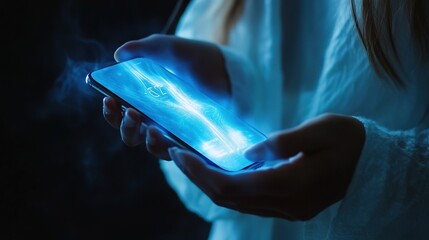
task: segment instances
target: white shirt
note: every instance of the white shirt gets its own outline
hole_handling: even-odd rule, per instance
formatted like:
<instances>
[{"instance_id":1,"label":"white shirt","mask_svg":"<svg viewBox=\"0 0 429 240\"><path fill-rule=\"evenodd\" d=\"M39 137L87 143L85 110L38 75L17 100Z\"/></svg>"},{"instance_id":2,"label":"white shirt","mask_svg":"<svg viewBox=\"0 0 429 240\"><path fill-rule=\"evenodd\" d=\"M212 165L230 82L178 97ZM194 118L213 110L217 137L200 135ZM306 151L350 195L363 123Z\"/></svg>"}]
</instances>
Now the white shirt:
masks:
<instances>
[{"instance_id":1,"label":"white shirt","mask_svg":"<svg viewBox=\"0 0 429 240\"><path fill-rule=\"evenodd\" d=\"M241 17L232 29L227 46L220 46L232 85L233 98L239 113L260 130L265 133L292 127L325 112L339 113L354 116L364 123L366 131L366 141L352 180L345 198L322 212L310 221L302 222L292 222L275 218L267 218L244 214L216 205L192 183L186 177L172 162L161 161L161 167L169 183L189 210L213 223L209 239L401 239L405 237L422 238L423 229L429 228L429 119L429 64L417 61L409 31L404 24L405 12L398 12L398 26L394 31L402 66L399 74L406 83L406 87L402 89L395 86L390 80L380 79L371 66L352 19L350 1L344 0L284 0L250 0L245 2L245 7ZM196 0L190 3L178 26L177 35L188 38L213 41L215 37L212 26L219 24L219 18L212 9L224 1Z\"/></svg>"}]
</instances>

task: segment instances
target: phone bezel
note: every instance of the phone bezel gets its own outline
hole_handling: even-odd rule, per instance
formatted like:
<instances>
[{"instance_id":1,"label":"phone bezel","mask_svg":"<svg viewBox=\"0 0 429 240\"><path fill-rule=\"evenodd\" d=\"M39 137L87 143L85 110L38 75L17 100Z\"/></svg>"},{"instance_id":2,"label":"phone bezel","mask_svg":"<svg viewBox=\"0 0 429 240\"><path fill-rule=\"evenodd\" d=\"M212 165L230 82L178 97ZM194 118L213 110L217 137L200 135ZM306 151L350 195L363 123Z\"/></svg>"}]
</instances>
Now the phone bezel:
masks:
<instances>
[{"instance_id":1,"label":"phone bezel","mask_svg":"<svg viewBox=\"0 0 429 240\"><path fill-rule=\"evenodd\" d=\"M172 133L167 129L152 119L143 112L140 109L136 108L126 101L101 84L94 78L92 76L93 71L88 73L85 80L86 84L105 96L108 96L113 98L120 103L123 109L132 108L139 112L143 117L143 123L148 126L150 125L154 125L163 131L164 136L180 147L191 151L196 154L203 159L209 164L216 167L229 172L235 172L230 170L222 168L216 164L207 157L197 150ZM236 171L250 169L256 169L262 166L264 162L255 162ZM109 65L112 66L119 63Z\"/></svg>"}]
</instances>

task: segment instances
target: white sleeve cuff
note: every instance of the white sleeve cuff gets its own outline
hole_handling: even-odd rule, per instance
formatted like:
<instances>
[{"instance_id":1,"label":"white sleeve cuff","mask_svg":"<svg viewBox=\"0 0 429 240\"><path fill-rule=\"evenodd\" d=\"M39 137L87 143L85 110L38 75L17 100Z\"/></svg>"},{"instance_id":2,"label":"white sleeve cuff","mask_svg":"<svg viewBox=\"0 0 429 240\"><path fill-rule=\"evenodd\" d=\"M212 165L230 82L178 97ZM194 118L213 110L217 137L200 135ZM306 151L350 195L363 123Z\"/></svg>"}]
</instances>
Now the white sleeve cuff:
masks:
<instances>
[{"instance_id":1,"label":"white sleeve cuff","mask_svg":"<svg viewBox=\"0 0 429 240\"><path fill-rule=\"evenodd\" d=\"M378 125L373 121L359 117L355 117L364 124L366 132L366 140L352 180L345 197L342 202L337 215L331 226L331 239L349 239L358 236L366 236L366 232L377 239L395 239L412 236L421 236L426 233L429 220L429 209L426 205L429 201L429 130L419 132L415 130L403 131L390 131Z\"/></svg>"}]
</instances>

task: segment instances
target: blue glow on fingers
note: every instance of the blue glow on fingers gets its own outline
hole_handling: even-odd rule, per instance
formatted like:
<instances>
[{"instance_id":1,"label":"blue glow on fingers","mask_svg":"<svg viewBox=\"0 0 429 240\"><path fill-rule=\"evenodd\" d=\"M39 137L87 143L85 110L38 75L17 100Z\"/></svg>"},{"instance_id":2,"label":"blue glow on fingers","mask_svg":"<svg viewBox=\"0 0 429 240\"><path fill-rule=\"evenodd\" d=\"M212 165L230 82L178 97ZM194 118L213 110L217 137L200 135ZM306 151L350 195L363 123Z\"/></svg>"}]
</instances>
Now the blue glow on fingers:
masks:
<instances>
[{"instance_id":1,"label":"blue glow on fingers","mask_svg":"<svg viewBox=\"0 0 429 240\"><path fill-rule=\"evenodd\" d=\"M243 169L253 163L244 157L244 152L250 147L266 139L264 135L235 116L208 97L151 60L142 58L137 58L95 71L89 75L93 81L98 82L118 96L169 132L222 168L232 171Z\"/></svg>"}]
</instances>

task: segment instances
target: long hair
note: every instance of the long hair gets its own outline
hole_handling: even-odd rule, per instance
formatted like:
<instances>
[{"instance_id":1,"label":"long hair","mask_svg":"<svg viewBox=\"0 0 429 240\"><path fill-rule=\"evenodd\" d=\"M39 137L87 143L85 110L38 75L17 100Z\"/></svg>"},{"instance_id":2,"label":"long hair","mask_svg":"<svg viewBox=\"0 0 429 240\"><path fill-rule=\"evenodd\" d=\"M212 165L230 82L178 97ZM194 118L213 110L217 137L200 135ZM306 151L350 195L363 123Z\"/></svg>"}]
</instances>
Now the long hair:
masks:
<instances>
[{"instance_id":1,"label":"long hair","mask_svg":"<svg viewBox=\"0 0 429 240\"><path fill-rule=\"evenodd\" d=\"M352 8L352 14L358 33L368 55L371 65L379 76L384 76L384 72L396 85L403 87L405 83L399 76L396 70L393 66L393 61L399 61L398 53L394 39L393 34L394 9L392 9L392 0L362 0L361 15L361 25L357 17L355 0L350 0ZM403 0L408 13L408 21L415 43L416 48L421 55L423 61L429 57L429 0Z\"/></svg>"},{"instance_id":2,"label":"long hair","mask_svg":"<svg viewBox=\"0 0 429 240\"><path fill-rule=\"evenodd\" d=\"M392 0L362 0L361 11L362 20L361 25L358 20L355 0L350 0L352 8L352 15L360 38L368 55L371 65L378 75L385 79L386 74L396 85L403 87L405 84L398 74L396 69L393 66L393 61L399 61L398 53L396 47L393 35L393 22L395 17L394 12L395 11L392 7ZM428 60L429 56L429 0L403 0L408 12L408 19L411 32L415 41L416 51L421 53L424 60ZM219 37L219 42L225 45L228 41L228 34L231 28L237 20L243 10L244 0L227 0L228 4L225 10L227 11L221 29Z\"/></svg>"},{"instance_id":3,"label":"long hair","mask_svg":"<svg viewBox=\"0 0 429 240\"><path fill-rule=\"evenodd\" d=\"M220 24L220 28L218 32L219 34L217 41L222 44L227 44L228 42L228 36L231 29L242 13L244 5L244 0L227 0L222 3L222 8L218 9L218 11L225 11L225 16L222 20L224 21Z\"/></svg>"}]
</instances>

